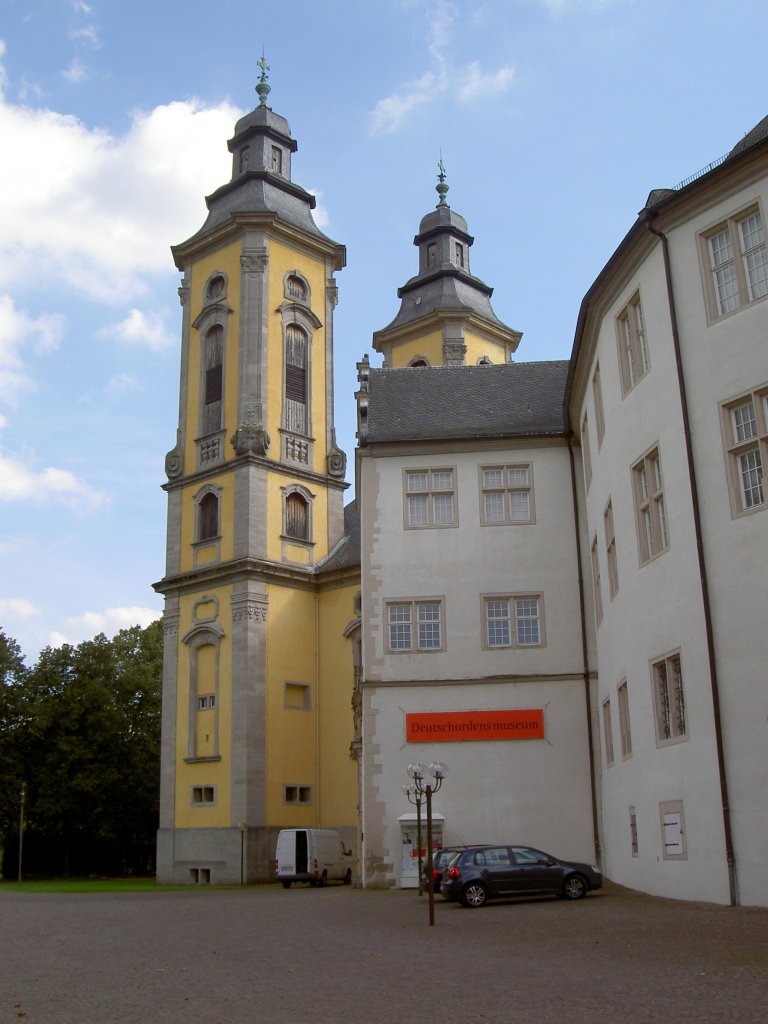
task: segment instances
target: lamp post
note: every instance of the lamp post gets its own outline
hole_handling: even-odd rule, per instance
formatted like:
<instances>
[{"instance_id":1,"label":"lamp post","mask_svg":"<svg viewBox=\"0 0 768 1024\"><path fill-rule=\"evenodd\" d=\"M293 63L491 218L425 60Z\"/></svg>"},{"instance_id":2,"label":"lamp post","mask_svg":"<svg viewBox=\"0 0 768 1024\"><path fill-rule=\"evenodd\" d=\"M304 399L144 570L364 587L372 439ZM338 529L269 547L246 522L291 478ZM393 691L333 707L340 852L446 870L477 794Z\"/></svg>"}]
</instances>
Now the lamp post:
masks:
<instances>
[{"instance_id":1,"label":"lamp post","mask_svg":"<svg viewBox=\"0 0 768 1024\"><path fill-rule=\"evenodd\" d=\"M22 783L20 793L20 813L19 836L18 871L18 882L22 882L22 861L23 843L24 821L25 802L26 792L26 783Z\"/></svg>"},{"instance_id":2,"label":"lamp post","mask_svg":"<svg viewBox=\"0 0 768 1024\"><path fill-rule=\"evenodd\" d=\"M440 788L447 772L446 766L442 763L436 761L431 763L427 769L421 762L410 763L407 770L412 779L415 792L425 799L427 816L427 865L428 889L429 925L434 926L433 850L432 839L432 797ZM427 771L432 781L427 781Z\"/></svg>"},{"instance_id":3,"label":"lamp post","mask_svg":"<svg viewBox=\"0 0 768 1024\"><path fill-rule=\"evenodd\" d=\"M244 873L245 863L244 852L245 838L247 831L248 825L242 821L238 823L238 829L240 833L240 885L244 885Z\"/></svg>"},{"instance_id":4,"label":"lamp post","mask_svg":"<svg viewBox=\"0 0 768 1024\"><path fill-rule=\"evenodd\" d=\"M422 895L423 888L422 825L421 813L422 797L420 790L413 784L404 784L402 788L409 802L416 807L417 817L417 846L418 868L418 895Z\"/></svg>"}]
</instances>

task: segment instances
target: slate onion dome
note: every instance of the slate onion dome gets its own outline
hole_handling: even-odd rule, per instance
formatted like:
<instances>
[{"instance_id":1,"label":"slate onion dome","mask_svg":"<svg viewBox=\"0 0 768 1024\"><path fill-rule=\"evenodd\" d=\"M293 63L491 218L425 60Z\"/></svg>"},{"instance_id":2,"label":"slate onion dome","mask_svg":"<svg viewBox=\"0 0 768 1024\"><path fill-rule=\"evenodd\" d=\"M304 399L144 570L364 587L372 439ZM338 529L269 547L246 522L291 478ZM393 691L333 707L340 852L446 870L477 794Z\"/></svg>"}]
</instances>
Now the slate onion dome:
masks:
<instances>
[{"instance_id":1,"label":"slate onion dome","mask_svg":"<svg viewBox=\"0 0 768 1024\"><path fill-rule=\"evenodd\" d=\"M418 272L396 292L402 304L397 315L385 328L373 334L374 349L385 354L386 365L392 365L392 349L422 325L426 328L428 321L442 323L446 343L451 335L457 342L464 338L464 331L471 323L481 330L487 331L504 350L503 362L514 352L522 335L505 325L494 312L489 301L494 289L470 273L470 248L474 242L464 217L452 210L447 201L448 186L442 157L438 164L438 182L435 187L439 198L436 208L422 218L414 242L419 252ZM445 361L464 361L459 356L459 345L444 347ZM447 356L450 347L452 354Z\"/></svg>"},{"instance_id":2,"label":"slate onion dome","mask_svg":"<svg viewBox=\"0 0 768 1024\"><path fill-rule=\"evenodd\" d=\"M237 121L233 137L226 143L233 157L231 179L205 199L209 212L206 222L193 239L209 234L238 215L272 213L281 219L322 239L328 238L315 224L311 211L316 207L316 197L293 182L291 175L291 159L298 147L286 119L272 110L266 103L271 89L267 81L268 65L263 56L258 62L261 72L256 89L259 99L258 106ZM338 269L345 264L342 256Z\"/></svg>"}]
</instances>

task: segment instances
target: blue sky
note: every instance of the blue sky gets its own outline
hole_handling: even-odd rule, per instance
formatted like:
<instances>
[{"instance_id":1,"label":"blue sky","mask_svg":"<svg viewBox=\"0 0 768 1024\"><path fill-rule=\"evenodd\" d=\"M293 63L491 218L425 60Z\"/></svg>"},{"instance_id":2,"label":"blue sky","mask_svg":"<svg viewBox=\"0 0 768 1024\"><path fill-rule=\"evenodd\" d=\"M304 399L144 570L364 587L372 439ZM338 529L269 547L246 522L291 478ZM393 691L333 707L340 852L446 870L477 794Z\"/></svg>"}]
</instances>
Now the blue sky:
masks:
<instances>
[{"instance_id":1,"label":"blue sky","mask_svg":"<svg viewBox=\"0 0 768 1024\"><path fill-rule=\"evenodd\" d=\"M765 0L700 0L294 0L290 3L69 0L0 0L0 628L19 642L30 661L44 645L76 642L158 616L162 604L150 585L163 575L165 534L164 453L174 445L178 404L179 278L168 249L197 231L205 217L204 196L230 178L227 142L237 117L256 104L257 61L263 49L270 65L271 107L287 118L300 147L293 163L294 180L318 195L318 223L348 250L336 316L336 418L338 439L353 463L355 362L371 348L370 339L397 311L396 289L416 271L415 235L420 218L435 206L436 163L443 152L451 206L465 217L475 238L471 270L493 287L496 315L524 334L517 359L568 358L581 298L633 221L652 187L673 186L728 151L768 110L762 52L768 19Z\"/></svg>"}]
</instances>

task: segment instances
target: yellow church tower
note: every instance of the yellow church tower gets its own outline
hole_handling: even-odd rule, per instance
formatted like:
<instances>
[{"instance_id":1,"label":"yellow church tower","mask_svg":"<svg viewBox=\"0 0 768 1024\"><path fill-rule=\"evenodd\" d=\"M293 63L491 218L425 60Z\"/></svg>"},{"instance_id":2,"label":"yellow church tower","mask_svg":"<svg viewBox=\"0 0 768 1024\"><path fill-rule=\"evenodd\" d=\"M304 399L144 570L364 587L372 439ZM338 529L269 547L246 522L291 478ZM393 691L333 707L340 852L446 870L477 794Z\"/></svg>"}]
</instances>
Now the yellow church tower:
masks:
<instances>
[{"instance_id":1,"label":"yellow church tower","mask_svg":"<svg viewBox=\"0 0 768 1024\"><path fill-rule=\"evenodd\" d=\"M278 829L297 826L337 828L350 846L357 844L357 772L352 699L359 656L359 556L355 548L354 510L343 510L346 458L336 445L333 423L333 313L337 298L334 274L345 265L345 249L319 231L313 219L314 197L291 180L291 159L297 148L287 121L268 106L267 66L262 57L257 107L238 122L228 146L233 158L231 180L207 198L208 217L198 233L171 250L183 278L179 292L183 310L178 443L166 457L168 523L165 577L155 587L165 598L160 821L156 873L162 883L228 884L270 877Z\"/></svg>"}]
</instances>

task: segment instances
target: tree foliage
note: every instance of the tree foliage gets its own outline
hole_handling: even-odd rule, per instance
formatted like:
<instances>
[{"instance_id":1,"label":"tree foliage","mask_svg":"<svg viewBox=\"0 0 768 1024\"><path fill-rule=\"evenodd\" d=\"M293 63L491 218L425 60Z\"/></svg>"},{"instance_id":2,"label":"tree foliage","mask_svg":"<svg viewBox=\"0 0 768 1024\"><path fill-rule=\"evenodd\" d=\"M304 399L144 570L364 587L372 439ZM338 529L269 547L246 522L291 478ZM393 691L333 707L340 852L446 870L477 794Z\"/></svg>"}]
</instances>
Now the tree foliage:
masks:
<instances>
[{"instance_id":1,"label":"tree foliage","mask_svg":"<svg viewBox=\"0 0 768 1024\"><path fill-rule=\"evenodd\" d=\"M9 781L0 788L0 831L6 839L5 874L16 869L21 782L26 782L24 872L98 874L146 873L152 868L158 807L162 646L162 626L159 621L144 629L137 626L121 631L110 641L102 634L77 646L43 649L34 668L25 668L16 644L0 633L0 667L2 686L0 701L0 738L3 742L2 767Z\"/></svg>"}]
</instances>

